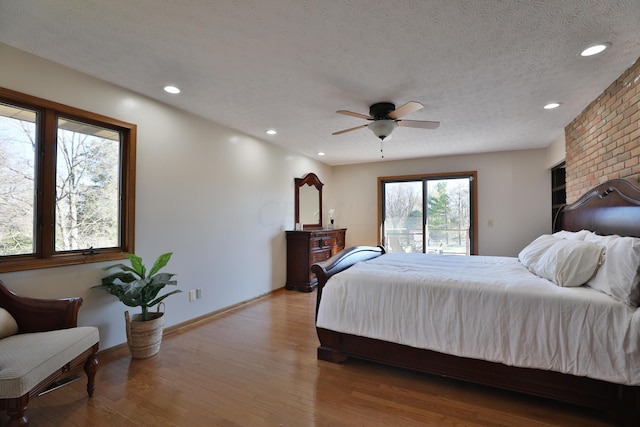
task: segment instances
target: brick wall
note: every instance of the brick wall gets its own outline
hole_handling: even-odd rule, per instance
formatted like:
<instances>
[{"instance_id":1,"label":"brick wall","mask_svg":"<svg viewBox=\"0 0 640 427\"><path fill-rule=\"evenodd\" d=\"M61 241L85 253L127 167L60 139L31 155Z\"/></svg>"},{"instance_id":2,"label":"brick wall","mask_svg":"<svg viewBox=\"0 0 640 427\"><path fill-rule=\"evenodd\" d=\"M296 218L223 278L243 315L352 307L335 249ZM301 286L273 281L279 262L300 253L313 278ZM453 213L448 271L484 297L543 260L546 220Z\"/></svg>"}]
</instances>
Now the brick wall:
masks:
<instances>
[{"instance_id":1,"label":"brick wall","mask_svg":"<svg viewBox=\"0 0 640 427\"><path fill-rule=\"evenodd\" d=\"M624 178L640 173L640 58L615 81L577 117L565 128L567 203L574 202L589 189L609 179Z\"/></svg>"}]
</instances>

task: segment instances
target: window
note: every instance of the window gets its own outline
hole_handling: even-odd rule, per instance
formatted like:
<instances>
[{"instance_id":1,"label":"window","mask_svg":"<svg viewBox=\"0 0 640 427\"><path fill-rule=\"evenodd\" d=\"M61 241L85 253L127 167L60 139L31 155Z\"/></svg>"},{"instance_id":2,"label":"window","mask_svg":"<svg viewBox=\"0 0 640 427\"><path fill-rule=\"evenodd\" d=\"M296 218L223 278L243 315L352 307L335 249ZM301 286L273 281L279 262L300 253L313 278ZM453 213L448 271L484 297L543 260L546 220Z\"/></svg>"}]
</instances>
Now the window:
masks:
<instances>
[{"instance_id":1,"label":"window","mask_svg":"<svg viewBox=\"0 0 640 427\"><path fill-rule=\"evenodd\" d=\"M477 254L477 214L476 209L477 203L475 198L477 186L476 172L463 172L459 173L398 177L379 177L379 201L381 242L388 252L409 252L464 255Z\"/></svg>"},{"instance_id":2,"label":"window","mask_svg":"<svg viewBox=\"0 0 640 427\"><path fill-rule=\"evenodd\" d=\"M2 216L0 223L0 272L119 259L123 252L133 252L135 171L135 125L0 88L0 209Z\"/></svg>"}]
</instances>

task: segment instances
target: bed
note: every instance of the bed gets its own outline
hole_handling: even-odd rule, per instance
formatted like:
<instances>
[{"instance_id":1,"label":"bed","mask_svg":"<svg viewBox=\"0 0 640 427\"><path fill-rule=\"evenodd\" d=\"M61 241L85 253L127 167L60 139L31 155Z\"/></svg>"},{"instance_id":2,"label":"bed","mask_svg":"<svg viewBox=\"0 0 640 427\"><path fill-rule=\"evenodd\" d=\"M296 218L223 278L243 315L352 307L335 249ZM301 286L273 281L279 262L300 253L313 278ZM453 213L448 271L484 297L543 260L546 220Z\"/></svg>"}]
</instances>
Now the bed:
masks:
<instances>
[{"instance_id":1,"label":"bed","mask_svg":"<svg viewBox=\"0 0 640 427\"><path fill-rule=\"evenodd\" d=\"M600 410L618 424L640 425L640 319L638 283L640 246L635 238L640 237L640 187L628 180L614 179L595 187L573 204L563 207L558 217L556 234L537 238L516 257L470 257L464 260L450 256L419 254L385 254L384 247L356 246L345 250L324 262L315 264L311 268L318 278L316 328L320 343L317 355L320 360L341 363L353 357L548 398ZM605 286L627 279L616 276L620 269L616 252L635 265L631 286L620 295ZM553 260L573 258L550 272L544 270L550 263L536 263L558 245L562 247ZM575 246L589 249L575 257L562 248ZM585 267L584 258L592 266L594 257L598 259L592 271ZM486 278L479 272L485 268L494 274ZM462 278L448 276L453 268ZM397 270L399 274L390 278L386 273ZM620 242L636 245L630 250ZM580 286L587 277L589 286ZM484 319L482 312L494 315Z\"/></svg>"}]
</instances>

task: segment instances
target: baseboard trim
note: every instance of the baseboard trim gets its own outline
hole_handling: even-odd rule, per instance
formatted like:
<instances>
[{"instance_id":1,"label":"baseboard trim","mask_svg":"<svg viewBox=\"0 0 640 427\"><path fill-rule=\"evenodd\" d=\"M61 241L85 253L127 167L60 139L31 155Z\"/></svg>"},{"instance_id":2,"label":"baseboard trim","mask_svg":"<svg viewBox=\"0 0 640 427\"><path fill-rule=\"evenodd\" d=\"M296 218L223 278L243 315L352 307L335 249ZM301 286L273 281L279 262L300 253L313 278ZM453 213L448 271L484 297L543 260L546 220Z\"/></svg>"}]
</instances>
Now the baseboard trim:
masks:
<instances>
[{"instance_id":1,"label":"baseboard trim","mask_svg":"<svg viewBox=\"0 0 640 427\"><path fill-rule=\"evenodd\" d=\"M163 333L163 336L169 335L173 333L182 331L183 330L187 330L200 325L200 324L214 319L215 318L250 304L254 303L270 296L276 293L285 291L285 287L283 287L268 292L255 297L220 309L171 326L166 328Z\"/></svg>"},{"instance_id":2,"label":"baseboard trim","mask_svg":"<svg viewBox=\"0 0 640 427\"><path fill-rule=\"evenodd\" d=\"M165 328L163 332L163 337L172 334L186 331L223 315L261 300L280 292L289 292L283 287L281 287L255 297L214 311ZM117 352L124 350L129 350L126 342L98 351L98 357L105 357Z\"/></svg>"}]
</instances>

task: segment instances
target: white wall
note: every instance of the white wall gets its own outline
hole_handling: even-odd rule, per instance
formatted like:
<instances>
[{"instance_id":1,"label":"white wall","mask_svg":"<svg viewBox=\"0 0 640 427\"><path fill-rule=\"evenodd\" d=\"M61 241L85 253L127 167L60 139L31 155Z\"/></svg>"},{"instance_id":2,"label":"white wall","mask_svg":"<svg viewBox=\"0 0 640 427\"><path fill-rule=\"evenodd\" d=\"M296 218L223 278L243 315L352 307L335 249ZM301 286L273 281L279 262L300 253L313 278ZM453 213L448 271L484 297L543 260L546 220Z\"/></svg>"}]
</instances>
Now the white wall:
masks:
<instances>
[{"instance_id":1,"label":"white wall","mask_svg":"<svg viewBox=\"0 0 640 427\"><path fill-rule=\"evenodd\" d=\"M377 178L381 176L395 176L476 170L478 178L478 234L480 255L516 256L521 249L538 235L551 232L551 215L550 174L546 166L547 154L545 149L517 151L397 161L333 167L333 200L336 210L336 222L338 226L348 228L346 238L347 246L361 244L378 245L377 223L378 219ZM494 226L488 226L491 219Z\"/></svg>"},{"instance_id":2,"label":"white wall","mask_svg":"<svg viewBox=\"0 0 640 427\"><path fill-rule=\"evenodd\" d=\"M330 199L331 167L189 114L137 94L4 45L0 44L0 86L132 123L138 124L137 153L136 252L150 263L161 253L172 250L175 255L165 271L176 273L179 286L183 291L198 288L203 289L203 298L189 304L187 291L167 299L165 325L169 326L266 293L284 286L286 263L284 229L293 229L294 178L314 171L325 184L325 193ZM0 274L0 279L17 293L37 297L83 296L85 302L80 312L79 324L100 326L102 349L125 342L123 305L110 295L88 288L99 283L104 263L82 265Z\"/></svg>"},{"instance_id":3,"label":"white wall","mask_svg":"<svg viewBox=\"0 0 640 427\"><path fill-rule=\"evenodd\" d=\"M566 159L566 145L565 136L564 132L553 142L547 148L547 159L546 163L548 168L550 169L556 166Z\"/></svg>"}]
</instances>

